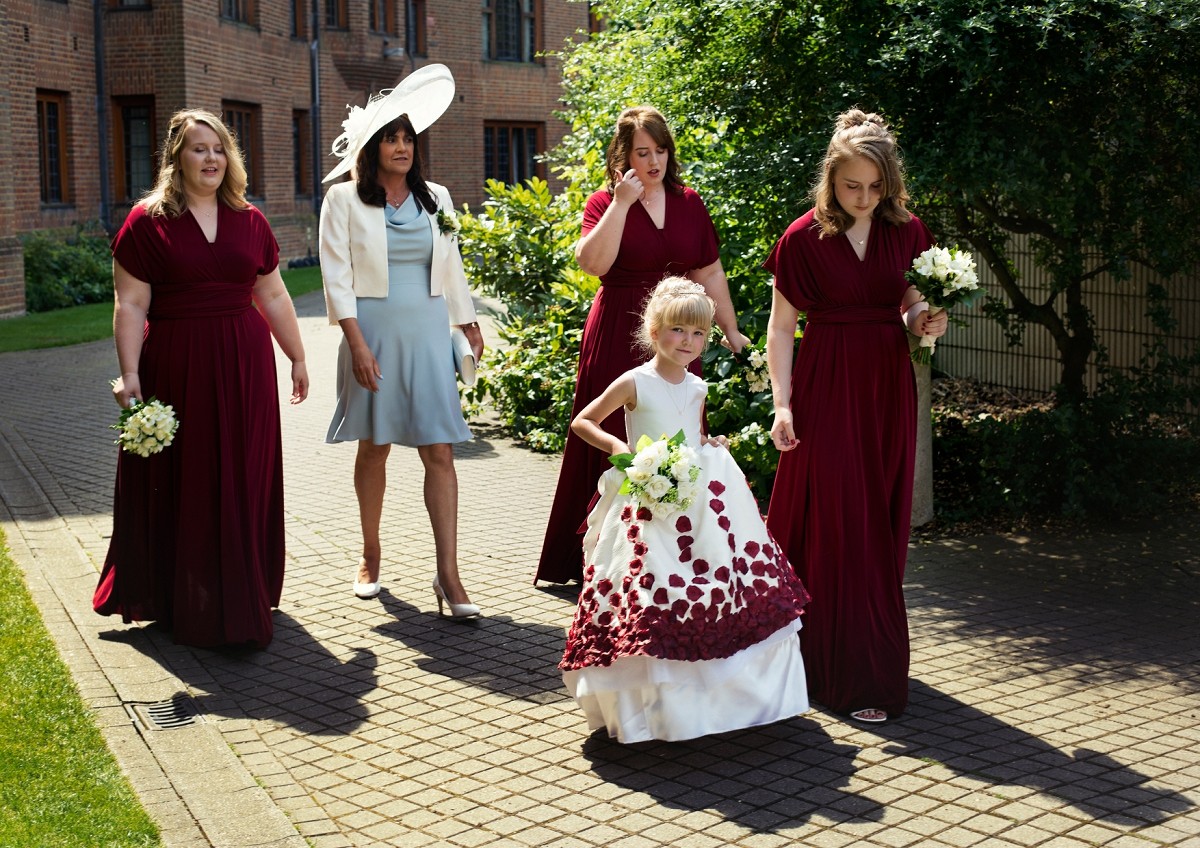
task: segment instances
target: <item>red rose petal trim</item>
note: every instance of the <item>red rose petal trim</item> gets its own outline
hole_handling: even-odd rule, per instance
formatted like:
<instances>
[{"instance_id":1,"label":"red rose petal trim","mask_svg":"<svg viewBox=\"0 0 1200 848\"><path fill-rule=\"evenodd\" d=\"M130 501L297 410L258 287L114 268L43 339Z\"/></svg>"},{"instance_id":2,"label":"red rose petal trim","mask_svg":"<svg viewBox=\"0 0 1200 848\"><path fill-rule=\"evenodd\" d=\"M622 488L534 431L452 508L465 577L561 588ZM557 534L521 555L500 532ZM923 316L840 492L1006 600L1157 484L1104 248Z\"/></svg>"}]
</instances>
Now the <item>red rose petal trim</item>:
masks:
<instances>
[{"instance_id":1,"label":"red rose petal trim","mask_svg":"<svg viewBox=\"0 0 1200 848\"><path fill-rule=\"evenodd\" d=\"M724 492L726 487L718 480L714 480L709 483L708 488L716 495L720 495Z\"/></svg>"},{"instance_id":2,"label":"red rose petal trim","mask_svg":"<svg viewBox=\"0 0 1200 848\"><path fill-rule=\"evenodd\" d=\"M676 530L681 533L685 533L690 531L692 527L689 517L686 515L681 515L676 522Z\"/></svg>"}]
</instances>

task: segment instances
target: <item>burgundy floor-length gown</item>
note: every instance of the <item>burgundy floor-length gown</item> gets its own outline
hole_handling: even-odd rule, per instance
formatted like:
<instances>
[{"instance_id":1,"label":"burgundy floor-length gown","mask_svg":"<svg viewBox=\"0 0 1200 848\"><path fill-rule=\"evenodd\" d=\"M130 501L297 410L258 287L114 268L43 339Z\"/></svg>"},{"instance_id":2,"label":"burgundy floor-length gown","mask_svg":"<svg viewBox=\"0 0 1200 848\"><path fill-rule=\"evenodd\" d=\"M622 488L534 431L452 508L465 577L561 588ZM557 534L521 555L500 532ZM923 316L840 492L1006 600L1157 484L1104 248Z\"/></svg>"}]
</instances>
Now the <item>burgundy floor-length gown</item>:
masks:
<instances>
[{"instance_id":1,"label":"burgundy floor-length gown","mask_svg":"<svg viewBox=\"0 0 1200 848\"><path fill-rule=\"evenodd\" d=\"M284 570L283 491L279 406L274 353L269 327L250 299L257 278L278 266L278 247L265 218L253 207L240 211L219 204L217 236L210 244L190 211L177 218L150 216L136 206L113 241L114 257L131 275L151 285L152 297L138 373L144 395L173 405L180 426L172 445L148 459L122 451L118 457L112 539L92 605L100 615L120 614L124 621L157 621L171 627L176 643L206 647L247 644L266 647L273 635L271 608L279 604Z\"/></svg>"},{"instance_id":2,"label":"burgundy floor-length gown","mask_svg":"<svg viewBox=\"0 0 1200 848\"><path fill-rule=\"evenodd\" d=\"M845 235L820 237L811 210L787 229L764 266L775 275L775 286L791 305L806 314L806 327L793 367L791 408L799 447L781 454L766 523L812 596L801 641L811 697L838 713L873 707L898 716L907 706L909 653L907 618L902 588L909 539L916 429L916 388L900 306L908 285L903 276L916 256L933 243L928 229L915 217L901 227L874 221L862 261Z\"/></svg>"},{"instance_id":3,"label":"burgundy floor-length gown","mask_svg":"<svg viewBox=\"0 0 1200 848\"><path fill-rule=\"evenodd\" d=\"M718 260L718 236L700 196L687 187L680 193L666 192L664 227L658 229L641 203L634 203L628 211L617 259L603 277L583 330L572 419L619 376L647 359L635 342L643 303L656 284L667 275L682 275L707 266ZM582 527L599 478L610 466L606 454L568 432L561 469L535 580L563 583L582 579ZM596 226L613 200L607 189L592 194L585 207L582 228L583 236ZM624 412L620 409L602 422L606 432L625 438ZM691 368L699 375L699 360Z\"/></svg>"}]
</instances>

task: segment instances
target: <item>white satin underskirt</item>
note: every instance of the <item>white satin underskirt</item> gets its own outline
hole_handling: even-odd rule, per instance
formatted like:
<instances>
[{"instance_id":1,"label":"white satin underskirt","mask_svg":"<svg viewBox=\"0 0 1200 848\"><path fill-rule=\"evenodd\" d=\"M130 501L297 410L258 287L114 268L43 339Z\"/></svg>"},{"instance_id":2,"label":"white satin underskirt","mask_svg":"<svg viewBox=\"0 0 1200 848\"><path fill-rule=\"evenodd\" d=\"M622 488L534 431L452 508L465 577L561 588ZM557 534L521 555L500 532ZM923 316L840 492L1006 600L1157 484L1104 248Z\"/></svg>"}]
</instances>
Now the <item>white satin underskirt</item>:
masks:
<instances>
[{"instance_id":1,"label":"white satin underskirt","mask_svg":"<svg viewBox=\"0 0 1200 848\"><path fill-rule=\"evenodd\" d=\"M585 712L590 732L605 727L609 735L624 744L651 740L677 741L777 722L809 711L805 673L797 635L802 623L797 619L756 644L727 658L692 662L639 656L619 658L612 665L563 672L565 686Z\"/></svg>"}]
</instances>

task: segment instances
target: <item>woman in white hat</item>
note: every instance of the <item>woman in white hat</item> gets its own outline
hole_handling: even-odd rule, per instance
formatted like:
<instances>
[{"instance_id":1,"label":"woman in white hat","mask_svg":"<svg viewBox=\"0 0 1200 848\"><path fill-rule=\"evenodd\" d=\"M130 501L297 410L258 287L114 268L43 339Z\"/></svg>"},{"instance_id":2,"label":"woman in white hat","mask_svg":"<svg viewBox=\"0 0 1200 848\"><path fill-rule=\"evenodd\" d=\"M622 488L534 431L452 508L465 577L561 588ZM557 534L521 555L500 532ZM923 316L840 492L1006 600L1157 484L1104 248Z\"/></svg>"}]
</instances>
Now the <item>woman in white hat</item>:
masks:
<instances>
[{"instance_id":1,"label":"woman in white hat","mask_svg":"<svg viewBox=\"0 0 1200 848\"><path fill-rule=\"evenodd\" d=\"M454 97L454 80L445 65L432 65L416 70L395 89L372 96L365 109L353 106L333 150L343 161L325 177L326 183L351 170L355 179L332 186L325 197L320 218L320 258L329 318L344 331L338 359L337 404L326 442L358 441L354 481L363 533L363 551L352 591L362 599L379 594L381 557L380 524L386 481L386 461L393 443L416 447L425 469L424 498L433 529L438 567L432 585L440 611L458 619L479 616L460 580L457 564L457 484L452 445L472 438L462 414L455 376L451 327L462 328L478 361L483 344L456 240L452 202L445 187L424 180L417 136L442 114Z\"/></svg>"}]
</instances>

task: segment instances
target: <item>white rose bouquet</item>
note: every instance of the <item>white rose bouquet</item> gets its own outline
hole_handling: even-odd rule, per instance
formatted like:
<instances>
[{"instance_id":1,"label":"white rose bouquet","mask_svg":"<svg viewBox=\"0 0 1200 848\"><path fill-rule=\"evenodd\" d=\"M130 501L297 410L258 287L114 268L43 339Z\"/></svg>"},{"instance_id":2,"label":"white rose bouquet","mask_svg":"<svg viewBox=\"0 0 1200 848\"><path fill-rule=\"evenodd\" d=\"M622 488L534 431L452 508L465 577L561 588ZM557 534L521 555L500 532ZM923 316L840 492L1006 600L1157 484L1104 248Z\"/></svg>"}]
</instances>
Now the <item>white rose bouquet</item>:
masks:
<instances>
[{"instance_id":1,"label":"white rose bouquet","mask_svg":"<svg viewBox=\"0 0 1200 848\"><path fill-rule=\"evenodd\" d=\"M119 433L116 443L124 450L142 457L146 457L160 452L171 444L179 425L172 406L164 404L152 396L148 401L137 401L121 411L118 422L110 427Z\"/></svg>"},{"instance_id":2,"label":"white rose bouquet","mask_svg":"<svg viewBox=\"0 0 1200 848\"><path fill-rule=\"evenodd\" d=\"M610 457L609 461L627 475L618 492L631 496L638 506L648 509L654 518L664 518L688 508L699 494L697 454L685 441L684 433L681 429L675 436L652 440L644 434L636 444L636 453L625 453Z\"/></svg>"},{"instance_id":3,"label":"white rose bouquet","mask_svg":"<svg viewBox=\"0 0 1200 848\"><path fill-rule=\"evenodd\" d=\"M957 247L945 248L934 246L921 253L914 261L912 268L905 275L905 279L920 292L929 305L929 313L933 315L955 306L968 306L984 294L979 285L975 262L971 253L961 250ZM926 336L922 336L918 347L912 354L912 359L916 364L930 365L936 339Z\"/></svg>"}]
</instances>

